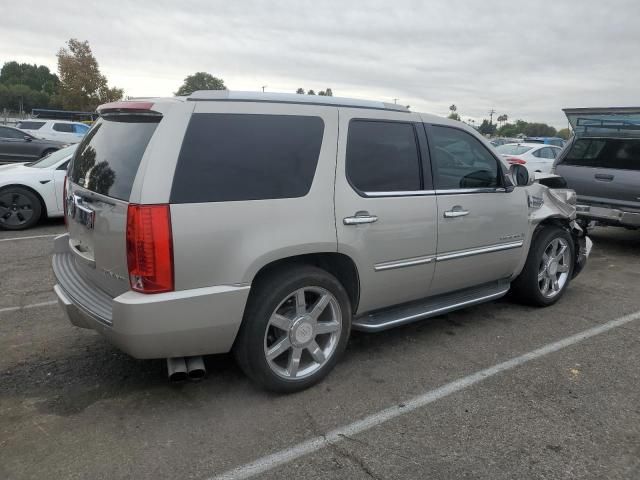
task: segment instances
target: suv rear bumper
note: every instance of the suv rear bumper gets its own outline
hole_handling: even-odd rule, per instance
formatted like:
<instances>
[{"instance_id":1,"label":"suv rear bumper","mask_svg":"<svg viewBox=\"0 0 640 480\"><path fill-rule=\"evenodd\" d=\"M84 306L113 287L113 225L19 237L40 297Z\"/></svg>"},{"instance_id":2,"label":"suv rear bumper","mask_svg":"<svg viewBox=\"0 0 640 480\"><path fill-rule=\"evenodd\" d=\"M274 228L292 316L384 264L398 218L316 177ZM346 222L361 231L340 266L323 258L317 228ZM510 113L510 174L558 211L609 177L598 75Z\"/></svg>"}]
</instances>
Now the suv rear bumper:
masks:
<instances>
[{"instance_id":1,"label":"suv rear bumper","mask_svg":"<svg viewBox=\"0 0 640 480\"><path fill-rule=\"evenodd\" d=\"M593 220L612 225L628 226L633 227L640 227L640 212L632 212L614 208L582 204L577 204L576 209L578 217L590 220Z\"/></svg>"},{"instance_id":2,"label":"suv rear bumper","mask_svg":"<svg viewBox=\"0 0 640 480\"><path fill-rule=\"evenodd\" d=\"M161 358L190 356L228 352L232 346L241 322L250 287L226 285L148 295L130 291L113 298L86 280L76 267L74 255L68 250L68 234L56 238L56 251L53 257L53 267L57 282L54 288L60 305L73 325L93 329L104 335L117 347L136 358Z\"/></svg>"}]
</instances>

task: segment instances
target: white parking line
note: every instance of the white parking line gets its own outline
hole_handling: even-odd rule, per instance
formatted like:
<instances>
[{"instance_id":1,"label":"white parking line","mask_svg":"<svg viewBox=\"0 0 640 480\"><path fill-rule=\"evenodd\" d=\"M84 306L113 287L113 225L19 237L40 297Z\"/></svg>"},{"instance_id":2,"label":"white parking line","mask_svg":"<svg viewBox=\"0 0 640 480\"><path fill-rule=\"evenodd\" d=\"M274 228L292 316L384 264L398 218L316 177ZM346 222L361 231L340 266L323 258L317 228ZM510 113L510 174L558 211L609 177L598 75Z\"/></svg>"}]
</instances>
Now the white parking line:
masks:
<instances>
[{"instance_id":1,"label":"white parking line","mask_svg":"<svg viewBox=\"0 0 640 480\"><path fill-rule=\"evenodd\" d=\"M39 235L20 237L16 237L10 238L0 239L0 242L4 242L22 240L32 239L45 238L55 237L60 235L65 232L61 232L63 233L51 234L43 235Z\"/></svg>"},{"instance_id":2,"label":"white parking line","mask_svg":"<svg viewBox=\"0 0 640 480\"><path fill-rule=\"evenodd\" d=\"M324 435L315 437L299 444L264 457L216 476L212 480L246 479L263 473L296 460L301 457L341 441L344 437L356 435L393 419L410 413L433 402L470 387L481 381L498 374L603 333L633 321L640 319L640 311L625 316L546 345L542 347L444 385L434 390L428 391L407 401L378 412L350 424L331 431Z\"/></svg>"},{"instance_id":3,"label":"white parking line","mask_svg":"<svg viewBox=\"0 0 640 480\"><path fill-rule=\"evenodd\" d=\"M31 304L26 305L22 306L8 307L0 308L0 313L14 312L15 311L34 308L53 305L57 303L56 299L51 301L49 301Z\"/></svg>"}]
</instances>

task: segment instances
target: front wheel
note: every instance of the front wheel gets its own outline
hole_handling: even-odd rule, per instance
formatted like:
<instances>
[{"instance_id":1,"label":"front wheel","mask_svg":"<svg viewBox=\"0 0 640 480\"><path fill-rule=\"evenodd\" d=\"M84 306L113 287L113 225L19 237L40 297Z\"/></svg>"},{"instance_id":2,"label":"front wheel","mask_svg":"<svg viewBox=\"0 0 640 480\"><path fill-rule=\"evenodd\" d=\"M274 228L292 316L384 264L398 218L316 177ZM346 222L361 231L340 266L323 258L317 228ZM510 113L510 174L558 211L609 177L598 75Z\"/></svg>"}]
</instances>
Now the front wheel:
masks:
<instances>
[{"instance_id":1,"label":"front wheel","mask_svg":"<svg viewBox=\"0 0 640 480\"><path fill-rule=\"evenodd\" d=\"M349 299L343 287L337 279L325 271L311 266L297 266L266 276L259 281L250 297L241 329L234 347L235 356L242 370L254 381L269 390L288 393L305 389L317 383L329 373L346 347L351 328L351 309Z\"/></svg>"},{"instance_id":2,"label":"front wheel","mask_svg":"<svg viewBox=\"0 0 640 480\"><path fill-rule=\"evenodd\" d=\"M512 291L515 297L524 303L537 306L548 306L554 304L564 293L570 281L573 272L575 255L574 254L575 247L571 235L564 229L554 226L548 226L539 231L533 240L524 269L512 285Z\"/></svg>"}]
</instances>

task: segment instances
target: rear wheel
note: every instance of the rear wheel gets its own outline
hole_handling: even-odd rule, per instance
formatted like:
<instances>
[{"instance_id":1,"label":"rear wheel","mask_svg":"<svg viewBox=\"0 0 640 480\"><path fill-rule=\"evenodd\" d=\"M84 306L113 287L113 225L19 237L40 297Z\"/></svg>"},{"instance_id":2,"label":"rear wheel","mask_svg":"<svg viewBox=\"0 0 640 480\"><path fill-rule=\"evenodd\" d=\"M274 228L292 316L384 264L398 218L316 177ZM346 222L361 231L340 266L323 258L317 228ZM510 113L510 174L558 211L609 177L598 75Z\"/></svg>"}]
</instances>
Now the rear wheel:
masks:
<instances>
[{"instance_id":1,"label":"rear wheel","mask_svg":"<svg viewBox=\"0 0 640 480\"><path fill-rule=\"evenodd\" d=\"M234 350L239 365L250 378L267 389L279 392L294 392L310 387L324 378L335 365L346 346L350 332L351 314L349 299L345 290L337 279L325 271L312 266L299 266L280 271L262 278L252 292Z\"/></svg>"},{"instance_id":2,"label":"rear wheel","mask_svg":"<svg viewBox=\"0 0 640 480\"><path fill-rule=\"evenodd\" d=\"M10 187L0 190L0 227L9 230L20 230L29 228L33 226L37 223L41 216L42 208L39 200L35 194L29 190L19 187Z\"/></svg>"},{"instance_id":3,"label":"rear wheel","mask_svg":"<svg viewBox=\"0 0 640 480\"><path fill-rule=\"evenodd\" d=\"M564 293L570 281L574 266L574 244L571 235L561 227L549 226L538 232L534 239L524 269L512 285L512 291L516 298L525 303L538 306L548 306L554 304Z\"/></svg>"}]
</instances>

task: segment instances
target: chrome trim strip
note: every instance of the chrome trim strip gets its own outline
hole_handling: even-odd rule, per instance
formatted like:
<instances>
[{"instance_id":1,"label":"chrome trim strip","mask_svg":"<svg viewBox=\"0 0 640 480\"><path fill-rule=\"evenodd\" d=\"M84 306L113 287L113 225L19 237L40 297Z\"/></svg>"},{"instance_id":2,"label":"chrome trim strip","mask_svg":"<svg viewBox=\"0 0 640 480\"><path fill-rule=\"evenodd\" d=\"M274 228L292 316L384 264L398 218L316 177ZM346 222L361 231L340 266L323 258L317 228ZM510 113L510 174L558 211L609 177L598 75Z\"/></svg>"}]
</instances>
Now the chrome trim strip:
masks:
<instances>
[{"instance_id":1,"label":"chrome trim strip","mask_svg":"<svg viewBox=\"0 0 640 480\"><path fill-rule=\"evenodd\" d=\"M376 332L419 320L441 314L449 312L456 309L472 305L499 298L507 294L510 288L510 284L498 291L487 295L466 300L445 306L432 309L416 314L398 318L390 321L378 324L359 323L355 318L352 325L357 330L371 332Z\"/></svg>"},{"instance_id":2,"label":"chrome trim strip","mask_svg":"<svg viewBox=\"0 0 640 480\"><path fill-rule=\"evenodd\" d=\"M436 191L434 190L418 190L414 191L393 191L371 192L363 192L366 196L371 197L382 197L405 196L422 196L435 195Z\"/></svg>"},{"instance_id":3,"label":"chrome trim strip","mask_svg":"<svg viewBox=\"0 0 640 480\"><path fill-rule=\"evenodd\" d=\"M525 241L518 241L516 242L512 242L484 247L469 250L453 252L437 256L435 261L443 261L467 257L482 254L495 252L522 247Z\"/></svg>"},{"instance_id":4,"label":"chrome trim strip","mask_svg":"<svg viewBox=\"0 0 640 480\"><path fill-rule=\"evenodd\" d=\"M465 188L459 189L436 189L435 192L438 195L468 194L481 193L501 193L505 192L505 189L500 187L501 188L475 188L463 189Z\"/></svg>"},{"instance_id":5,"label":"chrome trim strip","mask_svg":"<svg viewBox=\"0 0 640 480\"><path fill-rule=\"evenodd\" d=\"M430 263L434 261L435 257L431 256L429 257L422 257L411 259L401 260L397 261L385 262L374 265L374 271L384 271L394 269L426 264Z\"/></svg>"}]
</instances>

